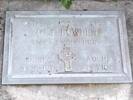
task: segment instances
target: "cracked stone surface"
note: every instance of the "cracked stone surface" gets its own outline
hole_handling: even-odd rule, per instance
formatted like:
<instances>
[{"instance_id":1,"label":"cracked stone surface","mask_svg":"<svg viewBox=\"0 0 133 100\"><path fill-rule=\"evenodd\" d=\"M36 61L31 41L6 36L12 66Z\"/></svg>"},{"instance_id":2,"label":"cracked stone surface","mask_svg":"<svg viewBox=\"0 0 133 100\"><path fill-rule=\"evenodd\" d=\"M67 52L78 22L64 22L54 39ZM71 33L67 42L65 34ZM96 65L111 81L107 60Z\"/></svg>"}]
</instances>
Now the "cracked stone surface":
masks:
<instances>
[{"instance_id":1,"label":"cracked stone surface","mask_svg":"<svg viewBox=\"0 0 133 100\"><path fill-rule=\"evenodd\" d=\"M83 84L79 85L23 85L11 86L7 85L3 86L1 84L0 89L0 100L133 100L133 84ZM111 10L120 9L125 10L126 14L127 24L128 37L129 43L129 48L131 63L133 66L133 0L118 0L117 2L113 2L110 0L77 0L73 2L73 4L69 10ZM5 11L8 10L19 10L17 11L24 10L67 10L64 8L55 0L48 2L47 3L42 0L0 0L0 71L1 73L2 63L3 45L4 29ZM1 74L0 76L0 83L1 81Z\"/></svg>"}]
</instances>

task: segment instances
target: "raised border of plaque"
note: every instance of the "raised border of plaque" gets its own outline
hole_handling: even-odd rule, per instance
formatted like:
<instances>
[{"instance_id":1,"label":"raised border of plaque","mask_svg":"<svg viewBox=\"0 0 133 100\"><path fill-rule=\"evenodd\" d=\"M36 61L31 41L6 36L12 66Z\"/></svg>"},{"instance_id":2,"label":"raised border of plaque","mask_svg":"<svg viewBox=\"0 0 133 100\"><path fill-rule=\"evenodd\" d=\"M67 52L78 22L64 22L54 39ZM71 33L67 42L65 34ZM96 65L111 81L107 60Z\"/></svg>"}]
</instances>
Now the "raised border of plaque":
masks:
<instances>
[{"instance_id":1,"label":"raised border of plaque","mask_svg":"<svg viewBox=\"0 0 133 100\"><path fill-rule=\"evenodd\" d=\"M3 64L2 83L3 84L69 84L88 83L127 83L132 82L132 75L130 61L128 45L128 39L127 35L126 24L125 15L123 11L7 11L6 14L5 34L4 41L4 47ZM83 73L69 73L69 71L72 68L66 67L65 71L66 69L68 72L67 74L62 73L58 74L42 74L38 76L35 74L30 74L14 75L17 73L13 73L13 70L15 70L14 65L13 67L12 63L14 59L12 56L13 56L13 51L14 46L17 41L16 39L15 42L11 42L14 41L12 37L14 36L14 33L12 29L13 27L13 21L18 18L23 19L28 18L34 18L36 21L36 18L41 18L45 17L46 18L63 17L65 21L65 16L66 18L68 17L88 18L116 18L117 23L119 32L119 40L121 59L121 65L123 66L120 66L121 70L120 72L103 72L99 73L95 72ZM22 66L20 65L24 63L23 62L19 63L20 62L15 62L18 63L16 64ZM23 53L20 55L18 56L23 56ZM67 66L67 62L66 61L66 66Z\"/></svg>"}]
</instances>

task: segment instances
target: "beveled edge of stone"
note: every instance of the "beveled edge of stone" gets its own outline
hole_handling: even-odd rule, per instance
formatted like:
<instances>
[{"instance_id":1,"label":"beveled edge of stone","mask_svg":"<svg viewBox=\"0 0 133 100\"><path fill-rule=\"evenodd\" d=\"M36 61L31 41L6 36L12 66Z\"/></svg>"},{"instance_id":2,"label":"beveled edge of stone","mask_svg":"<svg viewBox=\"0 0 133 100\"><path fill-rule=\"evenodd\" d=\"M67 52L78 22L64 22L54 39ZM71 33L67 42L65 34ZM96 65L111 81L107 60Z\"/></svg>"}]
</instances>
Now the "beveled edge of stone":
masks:
<instances>
[{"instance_id":1,"label":"beveled edge of stone","mask_svg":"<svg viewBox=\"0 0 133 100\"><path fill-rule=\"evenodd\" d=\"M90 83L131 83L132 81L132 76L130 60L129 54L128 41L126 26L125 14L124 11L7 11L6 14L5 34L4 41L4 48L3 65L2 82L2 84L73 84ZM10 44L12 32L11 29L11 18L14 18L16 14L21 15L28 15L33 14L38 15L36 14L47 15L51 14L54 15L66 14L69 15L69 14L78 15L82 14L89 15L105 15L107 16L112 15L116 15L119 19L118 23L119 21L120 39L121 49L123 64L123 73L122 73L117 76L114 75L116 74L111 74L113 75L109 77L105 75L104 77L98 77L98 80L97 77L75 77L77 78L69 77L59 77L61 78L54 77L50 79L44 78L34 78L28 79L30 78L19 79L15 79L10 76L12 75L8 75L7 71L9 70L10 60L11 60L9 56L11 56L10 49L11 49L11 45ZM94 74L89 74L92 75ZM107 75L109 75L108 73Z\"/></svg>"}]
</instances>

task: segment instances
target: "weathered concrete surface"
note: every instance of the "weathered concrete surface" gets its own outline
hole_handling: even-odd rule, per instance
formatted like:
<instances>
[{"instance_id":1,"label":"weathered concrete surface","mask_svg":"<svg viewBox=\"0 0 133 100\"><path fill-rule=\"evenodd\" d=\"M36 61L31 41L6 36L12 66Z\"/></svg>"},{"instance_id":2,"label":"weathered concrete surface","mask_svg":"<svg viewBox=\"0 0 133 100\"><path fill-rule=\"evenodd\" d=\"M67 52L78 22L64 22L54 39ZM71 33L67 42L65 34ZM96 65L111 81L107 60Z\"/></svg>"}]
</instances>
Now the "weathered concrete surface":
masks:
<instances>
[{"instance_id":1,"label":"weathered concrete surface","mask_svg":"<svg viewBox=\"0 0 133 100\"><path fill-rule=\"evenodd\" d=\"M133 100L133 84L86 84L82 85L31 85L23 86L25 85L13 86L1 86L0 89L0 100ZM81 10L85 9L90 10L101 10L120 9L124 9L126 12L127 23L128 35L130 52L130 56L132 65L133 65L133 0L121 0L117 2L99 2L99 0L93 1L95 0L81 1L83 0L79 1L75 1L70 9L71 10ZM0 0L0 66L2 65L2 61L3 41L3 37L4 31L3 33L4 25L4 20L5 16L4 12L7 10L65 10L58 2L54 1L52 1L48 3L43 3L42 1L36 0L17 0L19 1L13 0L7 0L9 1Z\"/></svg>"}]
</instances>

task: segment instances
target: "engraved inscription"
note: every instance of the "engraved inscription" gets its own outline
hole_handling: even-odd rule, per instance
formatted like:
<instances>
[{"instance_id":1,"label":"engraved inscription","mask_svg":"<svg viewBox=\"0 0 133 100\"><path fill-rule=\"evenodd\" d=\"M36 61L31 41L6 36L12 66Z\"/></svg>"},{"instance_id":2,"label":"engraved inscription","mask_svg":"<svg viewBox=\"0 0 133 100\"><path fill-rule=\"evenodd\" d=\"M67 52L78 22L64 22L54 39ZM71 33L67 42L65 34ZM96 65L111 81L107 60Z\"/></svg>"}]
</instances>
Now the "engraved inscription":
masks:
<instances>
[{"instance_id":1,"label":"engraved inscription","mask_svg":"<svg viewBox=\"0 0 133 100\"><path fill-rule=\"evenodd\" d=\"M109 71L109 67L110 69L111 65L109 65L109 58L106 56L88 56L88 62L92 64L89 66L92 66L92 70L100 71L99 70L105 71Z\"/></svg>"},{"instance_id":2,"label":"engraved inscription","mask_svg":"<svg viewBox=\"0 0 133 100\"><path fill-rule=\"evenodd\" d=\"M120 66L121 62L118 62L119 59L113 58L116 56L120 56L119 50L120 50L119 46L116 47L116 46L119 40L118 41L118 36L117 34L112 37L109 34L119 31L115 28L117 24L114 19L102 20L96 20L92 18L91 20L85 19L69 19L69 18L64 20L60 18L50 19L42 19L40 22L40 19L33 20L26 18L28 19L23 19L25 20L17 18L13 25L14 29L16 25L19 26L18 29L14 30L15 33L13 37L13 42L15 42L17 37L18 44L14 45L14 49L18 51L15 53L19 55L20 52L27 51L23 53L23 57L19 56L14 56L13 66L17 66L19 67L17 67L13 70L17 72L17 68L22 69L20 73L17 74L24 74L22 73L33 74L46 74L53 75L51 74L70 73L91 73L96 72L94 73L113 72L117 72L119 68L114 68L114 66ZM24 61L23 66L18 66L18 65L14 62L21 62L19 61ZM19 50L20 46L19 47L20 43L24 47ZM23 34L19 35L17 34L18 32ZM24 24L22 25L18 25L22 23ZM23 33L22 30L26 30ZM56 24L53 24L53 20L54 22ZM113 48L115 47L115 52ZM44 24L47 23L49 24ZM110 42L113 41L115 42Z\"/></svg>"}]
</instances>

